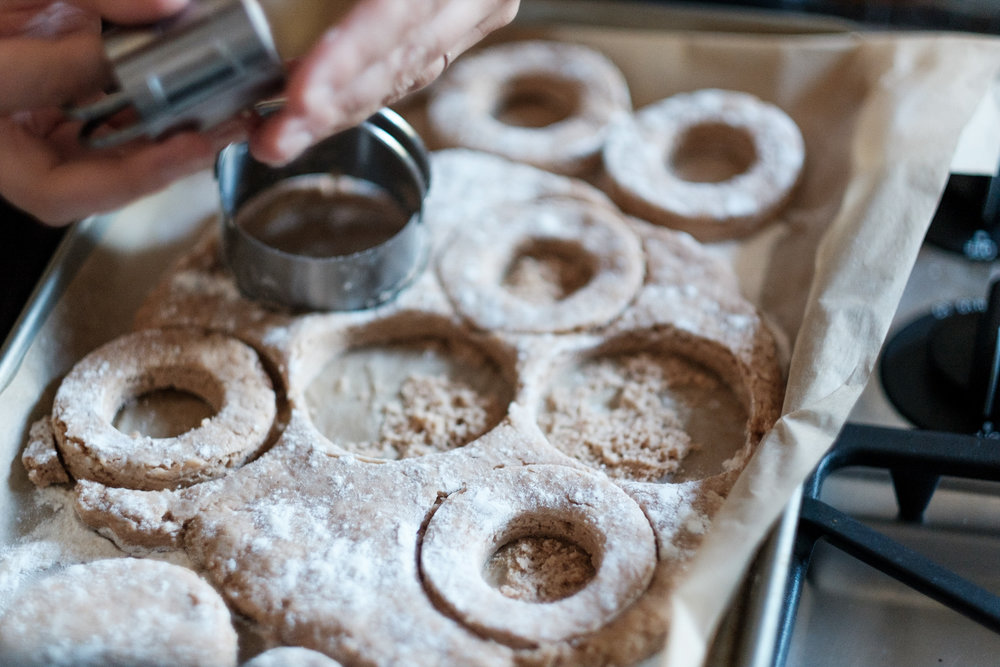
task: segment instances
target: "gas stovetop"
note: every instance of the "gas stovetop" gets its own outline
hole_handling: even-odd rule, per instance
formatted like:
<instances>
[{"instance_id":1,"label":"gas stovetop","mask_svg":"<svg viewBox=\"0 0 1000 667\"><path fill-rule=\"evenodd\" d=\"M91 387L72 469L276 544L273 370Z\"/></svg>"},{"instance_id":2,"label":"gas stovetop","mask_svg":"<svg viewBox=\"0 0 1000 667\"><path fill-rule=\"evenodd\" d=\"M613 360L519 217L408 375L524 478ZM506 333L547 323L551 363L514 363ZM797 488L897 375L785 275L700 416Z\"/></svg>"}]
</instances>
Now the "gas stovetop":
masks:
<instances>
[{"instance_id":1,"label":"gas stovetop","mask_svg":"<svg viewBox=\"0 0 1000 667\"><path fill-rule=\"evenodd\" d=\"M995 665L1000 651L1000 463L1000 413L997 388L1000 377L1000 283L996 282L999 215L995 203L997 177L954 176L913 270L875 373L833 449L803 488L772 665Z\"/></svg>"}]
</instances>

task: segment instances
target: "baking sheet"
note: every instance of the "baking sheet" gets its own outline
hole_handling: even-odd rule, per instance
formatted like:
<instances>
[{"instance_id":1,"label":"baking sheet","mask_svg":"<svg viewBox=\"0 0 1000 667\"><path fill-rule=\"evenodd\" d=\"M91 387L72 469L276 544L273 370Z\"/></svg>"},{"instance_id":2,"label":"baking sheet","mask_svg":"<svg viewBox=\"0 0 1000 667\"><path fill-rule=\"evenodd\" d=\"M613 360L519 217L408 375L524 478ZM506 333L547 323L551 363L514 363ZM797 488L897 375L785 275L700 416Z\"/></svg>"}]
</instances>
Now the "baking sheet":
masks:
<instances>
[{"instance_id":1,"label":"baking sheet","mask_svg":"<svg viewBox=\"0 0 1000 667\"><path fill-rule=\"evenodd\" d=\"M806 178L794 202L779 221L748 240L713 245L738 271L746 293L787 337L790 362L785 412L730 496L673 600L673 623L662 663L672 665L701 664L716 627L759 544L799 484L832 441L867 381L966 125L986 99L1000 60L1000 47L994 39L952 35L851 33L799 35L671 31L657 25L620 27L596 26L577 20L550 25L524 21L496 37L544 36L589 44L607 53L627 74L636 107L676 92L711 86L750 91L785 108L802 127L808 150ZM85 353L129 329L133 313L158 276L215 219L216 199L212 175L204 172L75 233L84 257L76 274L59 276L60 287L10 383L0 394L0 452L9 463L0 516L0 538L7 545L29 533L51 510L39 502L18 460L30 422L46 412L60 377Z\"/></svg>"}]
</instances>

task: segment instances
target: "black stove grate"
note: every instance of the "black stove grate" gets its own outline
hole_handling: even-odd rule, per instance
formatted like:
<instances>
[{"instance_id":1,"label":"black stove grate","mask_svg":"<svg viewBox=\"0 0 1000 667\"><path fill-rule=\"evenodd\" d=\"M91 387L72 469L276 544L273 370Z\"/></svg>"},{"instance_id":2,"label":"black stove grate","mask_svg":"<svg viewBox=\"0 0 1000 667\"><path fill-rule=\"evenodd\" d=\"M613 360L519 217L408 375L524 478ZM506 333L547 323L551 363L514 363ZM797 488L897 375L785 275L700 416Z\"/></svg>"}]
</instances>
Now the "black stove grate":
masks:
<instances>
[{"instance_id":1,"label":"black stove grate","mask_svg":"<svg viewBox=\"0 0 1000 667\"><path fill-rule=\"evenodd\" d=\"M802 592L816 545L822 541L993 631L1000 634L1000 597L821 500L824 484L838 470L855 467L887 471L893 484L898 521L920 524L942 476L1000 483L1000 280L995 274L985 297L938 305L927 314L906 325L884 345L880 360L880 379L888 401L916 428L847 424L803 487L797 527L772 660L774 667L783 667L787 661ZM965 176L952 174L924 242L956 253L973 263L994 262L1000 253L1000 176Z\"/></svg>"},{"instance_id":2,"label":"black stove grate","mask_svg":"<svg viewBox=\"0 0 1000 667\"><path fill-rule=\"evenodd\" d=\"M831 506L820 499L824 483L833 472L848 467L864 467L888 470L892 477L901 520L920 522L941 476L1000 482L1000 442L994 435L970 435L853 424L848 424L804 486L799 521L779 626L773 664L782 667L787 659L799 603L814 547L822 540L992 630L1000 633L1000 597L990 592Z\"/></svg>"}]
</instances>

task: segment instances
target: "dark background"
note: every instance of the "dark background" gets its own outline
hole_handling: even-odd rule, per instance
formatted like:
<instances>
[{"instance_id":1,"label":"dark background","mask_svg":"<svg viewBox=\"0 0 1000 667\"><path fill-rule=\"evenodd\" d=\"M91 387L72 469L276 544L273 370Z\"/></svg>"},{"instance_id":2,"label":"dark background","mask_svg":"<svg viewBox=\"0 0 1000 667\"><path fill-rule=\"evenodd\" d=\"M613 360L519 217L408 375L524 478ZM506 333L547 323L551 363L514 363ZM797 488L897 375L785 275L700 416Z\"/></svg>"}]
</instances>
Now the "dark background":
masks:
<instances>
[{"instance_id":1,"label":"dark background","mask_svg":"<svg viewBox=\"0 0 1000 667\"><path fill-rule=\"evenodd\" d=\"M6 337L42 273L49 259L66 230L43 225L0 199L0 342Z\"/></svg>"},{"instance_id":2,"label":"dark background","mask_svg":"<svg viewBox=\"0 0 1000 667\"><path fill-rule=\"evenodd\" d=\"M995 0L702 0L698 2L672 2L661 0L661 4L745 7L835 16L852 20L877 28L941 29L994 34L1000 34L1000 3Z\"/></svg>"}]
</instances>

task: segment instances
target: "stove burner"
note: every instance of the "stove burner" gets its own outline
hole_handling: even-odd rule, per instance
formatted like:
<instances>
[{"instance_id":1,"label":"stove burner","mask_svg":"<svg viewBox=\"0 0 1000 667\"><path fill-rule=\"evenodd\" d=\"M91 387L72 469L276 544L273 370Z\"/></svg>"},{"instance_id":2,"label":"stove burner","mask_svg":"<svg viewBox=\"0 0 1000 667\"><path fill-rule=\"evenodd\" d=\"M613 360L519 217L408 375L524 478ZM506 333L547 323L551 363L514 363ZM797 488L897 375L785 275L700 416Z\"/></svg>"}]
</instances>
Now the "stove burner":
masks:
<instances>
[{"instance_id":1,"label":"stove burner","mask_svg":"<svg viewBox=\"0 0 1000 667\"><path fill-rule=\"evenodd\" d=\"M991 285L989 300L966 300L938 306L930 313L909 324L890 340L883 351L880 370L883 387L890 401L903 416L920 428L961 433L980 433L997 437L994 425L1000 426L1000 412L996 396L1000 356L998 348L998 329L1000 325L1000 280Z\"/></svg>"},{"instance_id":2,"label":"stove burner","mask_svg":"<svg viewBox=\"0 0 1000 667\"><path fill-rule=\"evenodd\" d=\"M803 486L798 525L783 604L781 609L772 667L786 665L798 607L815 545L822 540L995 632L1000 632L1000 597L820 500L824 483L833 472L851 466L889 469L895 483L900 519L919 522L941 475L1000 482L1000 450L993 440L981 436L847 424L830 450Z\"/></svg>"},{"instance_id":3,"label":"stove burner","mask_svg":"<svg viewBox=\"0 0 1000 667\"><path fill-rule=\"evenodd\" d=\"M973 261L994 261L1000 254L1000 176L989 176L953 174L949 180L926 236L928 242L943 249L958 253Z\"/></svg>"}]
</instances>

